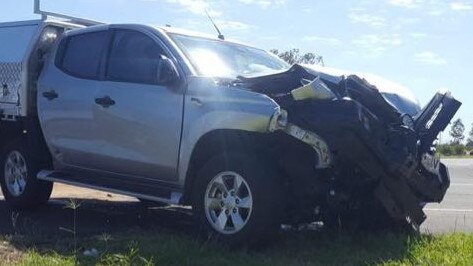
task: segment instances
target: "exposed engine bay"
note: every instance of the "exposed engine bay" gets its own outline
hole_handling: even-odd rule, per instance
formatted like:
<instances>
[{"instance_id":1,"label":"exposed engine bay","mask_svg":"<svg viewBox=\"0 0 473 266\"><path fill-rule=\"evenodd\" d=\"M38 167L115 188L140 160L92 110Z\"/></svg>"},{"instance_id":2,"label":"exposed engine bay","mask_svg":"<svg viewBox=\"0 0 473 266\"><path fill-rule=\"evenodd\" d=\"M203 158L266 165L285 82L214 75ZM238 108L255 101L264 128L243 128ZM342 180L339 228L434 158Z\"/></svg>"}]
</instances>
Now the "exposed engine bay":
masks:
<instances>
[{"instance_id":1,"label":"exposed engine bay","mask_svg":"<svg viewBox=\"0 0 473 266\"><path fill-rule=\"evenodd\" d=\"M318 202L323 202L321 211L327 220L340 221L341 217L352 217L355 212L359 217L361 213L368 219L379 219L372 213L365 210L375 210L378 205L391 219L418 226L426 219L422 208L427 202L441 202L450 184L448 169L435 155L434 143L439 133L444 130L459 108L461 103L452 97L449 92L436 94L424 108L420 109L414 102L392 93L383 93L367 81L356 75L349 75L336 78L295 64L291 69L285 72L266 76L247 78L241 76L235 85L268 95L281 106L270 127L271 131L281 131L313 147L316 152L315 157L307 160L317 160L315 167L304 169L296 164L307 159L291 153L288 148L279 152L285 156L285 163L294 165L291 171L296 175L312 179ZM296 194L303 194L300 189Z\"/></svg>"}]
</instances>

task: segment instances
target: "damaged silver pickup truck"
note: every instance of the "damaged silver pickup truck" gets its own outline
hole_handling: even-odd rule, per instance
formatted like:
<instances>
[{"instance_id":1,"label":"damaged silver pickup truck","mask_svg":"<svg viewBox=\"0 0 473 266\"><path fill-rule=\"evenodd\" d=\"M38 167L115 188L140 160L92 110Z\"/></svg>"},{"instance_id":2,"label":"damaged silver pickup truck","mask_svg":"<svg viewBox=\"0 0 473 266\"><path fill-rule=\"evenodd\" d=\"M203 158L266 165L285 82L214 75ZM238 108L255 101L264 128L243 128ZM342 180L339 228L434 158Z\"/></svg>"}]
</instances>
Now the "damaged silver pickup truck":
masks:
<instances>
[{"instance_id":1,"label":"damaged silver pickup truck","mask_svg":"<svg viewBox=\"0 0 473 266\"><path fill-rule=\"evenodd\" d=\"M321 219L327 226L418 226L426 219L422 209L427 202L441 202L449 185L448 170L436 159L433 144L440 131L444 130L461 104L447 93L438 93L422 110L411 97L391 87L377 86L357 75L337 75L323 68L290 66L265 51L237 43L165 27L161 28L138 25L109 25L67 17L60 21L44 16L43 20L0 24L0 83L3 88L0 100L1 187L6 200L13 208L30 208L47 202L51 194L53 181L133 196L143 201L192 206L200 226L207 233L233 243L258 240L274 233L283 224L298 224Z\"/></svg>"}]
</instances>

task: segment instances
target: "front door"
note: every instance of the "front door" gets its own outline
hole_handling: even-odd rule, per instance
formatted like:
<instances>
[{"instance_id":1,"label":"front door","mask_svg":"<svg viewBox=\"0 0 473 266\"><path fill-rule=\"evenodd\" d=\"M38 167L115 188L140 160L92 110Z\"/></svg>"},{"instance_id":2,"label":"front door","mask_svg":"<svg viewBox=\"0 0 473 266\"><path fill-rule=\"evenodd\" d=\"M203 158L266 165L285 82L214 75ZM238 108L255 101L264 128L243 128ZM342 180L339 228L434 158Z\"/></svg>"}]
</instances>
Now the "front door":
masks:
<instances>
[{"instance_id":1,"label":"front door","mask_svg":"<svg viewBox=\"0 0 473 266\"><path fill-rule=\"evenodd\" d=\"M104 75L105 79L98 92L93 112L97 125L97 137L101 139L102 147L100 151L99 170L103 170L121 175L140 177L165 181L177 181L177 170L183 111L183 93L177 89L157 84L158 68L161 58L165 53L156 36L150 35L133 30L115 29L113 35Z\"/></svg>"}]
</instances>

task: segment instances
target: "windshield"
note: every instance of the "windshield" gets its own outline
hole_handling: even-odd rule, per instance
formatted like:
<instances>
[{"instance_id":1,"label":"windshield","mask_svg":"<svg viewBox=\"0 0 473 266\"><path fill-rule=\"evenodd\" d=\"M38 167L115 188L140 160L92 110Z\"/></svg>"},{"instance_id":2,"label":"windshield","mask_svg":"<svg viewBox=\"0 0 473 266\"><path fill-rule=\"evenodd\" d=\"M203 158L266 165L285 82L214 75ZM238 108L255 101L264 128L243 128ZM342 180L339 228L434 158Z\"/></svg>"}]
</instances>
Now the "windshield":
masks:
<instances>
[{"instance_id":1,"label":"windshield","mask_svg":"<svg viewBox=\"0 0 473 266\"><path fill-rule=\"evenodd\" d=\"M200 75L214 77L235 78L239 76L255 76L264 75L287 70L290 66L275 56L263 50L243 45L227 42L199 37L195 37L178 34L170 34L172 38L187 56Z\"/></svg>"}]
</instances>

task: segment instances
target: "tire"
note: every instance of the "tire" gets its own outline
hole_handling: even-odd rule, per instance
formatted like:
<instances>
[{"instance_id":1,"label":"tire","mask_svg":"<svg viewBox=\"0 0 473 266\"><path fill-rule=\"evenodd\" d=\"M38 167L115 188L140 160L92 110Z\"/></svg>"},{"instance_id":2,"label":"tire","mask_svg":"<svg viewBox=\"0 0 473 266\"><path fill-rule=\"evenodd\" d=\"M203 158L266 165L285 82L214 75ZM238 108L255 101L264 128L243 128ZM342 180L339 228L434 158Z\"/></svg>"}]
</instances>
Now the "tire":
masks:
<instances>
[{"instance_id":1,"label":"tire","mask_svg":"<svg viewBox=\"0 0 473 266\"><path fill-rule=\"evenodd\" d=\"M44 204L49 200L53 186L52 182L43 181L36 178L37 173L48 165L45 163L41 163L32 156L30 151L26 147L24 143L20 141L16 141L6 146L1 155L1 162L0 182L3 194L7 203L14 209L30 209Z\"/></svg>"},{"instance_id":2,"label":"tire","mask_svg":"<svg viewBox=\"0 0 473 266\"><path fill-rule=\"evenodd\" d=\"M279 176L270 163L257 157L238 153L225 153L217 156L206 163L198 173L193 192L193 208L202 233L208 238L222 241L231 245L252 244L260 244L275 236L280 227L282 214L285 204Z\"/></svg>"}]
</instances>

